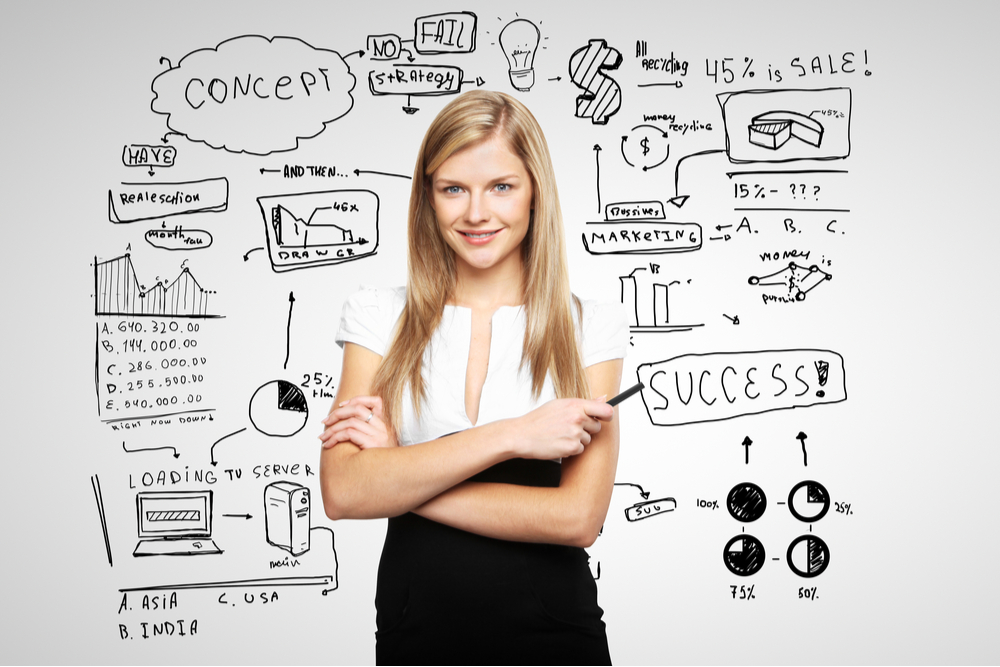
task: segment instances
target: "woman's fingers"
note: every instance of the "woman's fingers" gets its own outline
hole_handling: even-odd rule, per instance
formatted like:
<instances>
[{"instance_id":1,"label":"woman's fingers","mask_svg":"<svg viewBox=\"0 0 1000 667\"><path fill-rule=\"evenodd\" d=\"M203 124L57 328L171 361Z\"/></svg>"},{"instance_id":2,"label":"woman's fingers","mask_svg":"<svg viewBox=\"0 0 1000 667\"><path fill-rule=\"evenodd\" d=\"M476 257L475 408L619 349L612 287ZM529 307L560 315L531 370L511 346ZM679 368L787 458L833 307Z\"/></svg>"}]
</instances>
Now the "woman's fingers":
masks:
<instances>
[{"instance_id":1,"label":"woman's fingers","mask_svg":"<svg viewBox=\"0 0 1000 667\"><path fill-rule=\"evenodd\" d=\"M362 406L347 406L335 410L322 422L326 427L323 433L319 436L321 440L328 440L332 435L346 431L356 431L371 437L377 434L376 428L380 425L373 412Z\"/></svg>"},{"instance_id":2,"label":"woman's fingers","mask_svg":"<svg viewBox=\"0 0 1000 667\"><path fill-rule=\"evenodd\" d=\"M379 436L378 432L371 424L356 418L352 418L344 420L340 420L329 427L319 436L325 448L341 442L352 442L362 448L376 446L375 443Z\"/></svg>"},{"instance_id":3,"label":"woman's fingers","mask_svg":"<svg viewBox=\"0 0 1000 667\"><path fill-rule=\"evenodd\" d=\"M614 406L610 406L602 399L597 400L589 400L583 401L584 407L584 411L590 416L605 421L610 421L614 416Z\"/></svg>"},{"instance_id":4,"label":"woman's fingers","mask_svg":"<svg viewBox=\"0 0 1000 667\"><path fill-rule=\"evenodd\" d=\"M323 447L328 448L342 442L351 442L363 449L395 446L395 439L391 436L385 423L382 419L383 405L380 396L359 396L338 404L322 422L327 427L319 437L323 442Z\"/></svg>"},{"instance_id":5,"label":"woman's fingers","mask_svg":"<svg viewBox=\"0 0 1000 667\"><path fill-rule=\"evenodd\" d=\"M381 418L381 402L379 401L370 405L352 399L352 401L348 401L333 409L327 417L321 422L326 425L330 426L338 421L348 419L352 417L360 419L364 421L369 422L376 418Z\"/></svg>"},{"instance_id":6,"label":"woman's fingers","mask_svg":"<svg viewBox=\"0 0 1000 667\"><path fill-rule=\"evenodd\" d=\"M358 396L342 403L337 407L343 407L353 405L357 405L362 406L380 417L382 414L383 406L381 397L375 396Z\"/></svg>"},{"instance_id":7,"label":"woman's fingers","mask_svg":"<svg viewBox=\"0 0 1000 667\"><path fill-rule=\"evenodd\" d=\"M323 440L322 447L326 449L342 443L352 443L363 449L371 445L371 438L368 434L358 429L352 427L348 427L339 430L331 434Z\"/></svg>"}]
</instances>

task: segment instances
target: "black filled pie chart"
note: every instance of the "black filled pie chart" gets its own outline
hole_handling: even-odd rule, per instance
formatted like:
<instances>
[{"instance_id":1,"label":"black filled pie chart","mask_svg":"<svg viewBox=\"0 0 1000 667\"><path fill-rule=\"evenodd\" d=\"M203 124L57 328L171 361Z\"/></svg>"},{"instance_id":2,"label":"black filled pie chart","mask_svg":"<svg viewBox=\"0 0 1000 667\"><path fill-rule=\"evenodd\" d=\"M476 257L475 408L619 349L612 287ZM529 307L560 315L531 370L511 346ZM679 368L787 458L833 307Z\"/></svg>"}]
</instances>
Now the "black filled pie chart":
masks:
<instances>
[{"instance_id":1,"label":"black filled pie chart","mask_svg":"<svg viewBox=\"0 0 1000 667\"><path fill-rule=\"evenodd\" d=\"M727 498L727 508L732 517L742 522L747 523L755 521L762 516L766 509L767 505L766 495L758 485L750 482L746 482L735 485L731 490Z\"/></svg>"},{"instance_id":2,"label":"black filled pie chart","mask_svg":"<svg viewBox=\"0 0 1000 667\"><path fill-rule=\"evenodd\" d=\"M732 538L726 545L723 555L726 566L729 571L739 576L751 576L761 569L765 561L766 555L763 545L755 536L744 534Z\"/></svg>"},{"instance_id":3,"label":"black filled pie chart","mask_svg":"<svg viewBox=\"0 0 1000 667\"><path fill-rule=\"evenodd\" d=\"M251 399L249 409L250 420L256 429L266 435L277 437L288 437L297 433L304 427L308 417L308 408L305 396L298 386L283 380L277 380L267 383L258 388Z\"/></svg>"}]
</instances>

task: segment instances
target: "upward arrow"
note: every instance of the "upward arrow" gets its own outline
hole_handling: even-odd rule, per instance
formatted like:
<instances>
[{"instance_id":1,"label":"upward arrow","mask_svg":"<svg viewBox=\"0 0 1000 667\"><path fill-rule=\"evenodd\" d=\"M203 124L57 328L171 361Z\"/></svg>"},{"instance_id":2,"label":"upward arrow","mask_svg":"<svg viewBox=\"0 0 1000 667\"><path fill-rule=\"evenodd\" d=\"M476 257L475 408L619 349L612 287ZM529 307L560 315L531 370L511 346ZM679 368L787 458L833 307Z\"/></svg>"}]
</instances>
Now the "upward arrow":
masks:
<instances>
[{"instance_id":1,"label":"upward arrow","mask_svg":"<svg viewBox=\"0 0 1000 667\"><path fill-rule=\"evenodd\" d=\"M745 463L749 465L749 448L752 444L752 441L749 436L746 436L742 443L745 449Z\"/></svg>"},{"instance_id":2,"label":"upward arrow","mask_svg":"<svg viewBox=\"0 0 1000 667\"><path fill-rule=\"evenodd\" d=\"M293 292L290 292L288 297L289 305L288 318L286 328L286 355L284 363L284 367L286 370L290 354L290 332L292 315L292 311L295 300Z\"/></svg>"},{"instance_id":3,"label":"upward arrow","mask_svg":"<svg viewBox=\"0 0 1000 667\"><path fill-rule=\"evenodd\" d=\"M593 148L595 153L596 171L596 187L598 203L598 212L600 215L602 208L601 204L600 181L600 165L599 160L600 152L602 149L599 144L595 144Z\"/></svg>"},{"instance_id":4,"label":"upward arrow","mask_svg":"<svg viewBox=\"0 0 1000 667\"><path fill-rule=\"evenodd\" d=\"M807 460L806 444L806 440L808 436L803 432L800 431L796 437L796 438L800 440L803 457L804 465L806 466L808 465Z\"/></svg>"}]
</instances>

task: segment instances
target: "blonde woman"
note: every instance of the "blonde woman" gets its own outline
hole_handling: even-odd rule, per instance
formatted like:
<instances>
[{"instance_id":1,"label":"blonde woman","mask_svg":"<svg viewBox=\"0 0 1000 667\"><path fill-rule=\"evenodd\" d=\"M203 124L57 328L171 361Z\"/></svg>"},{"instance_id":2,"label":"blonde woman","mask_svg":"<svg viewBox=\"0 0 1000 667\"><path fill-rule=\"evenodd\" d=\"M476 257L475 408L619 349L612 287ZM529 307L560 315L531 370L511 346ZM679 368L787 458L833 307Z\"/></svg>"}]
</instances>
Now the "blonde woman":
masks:
<instances>
[{"instance_id":1,"label":"blonde woman","mask_svg":"<svg viewBox=\"0 0 1000 667\"><path fill-rule=\"evenodd\" d=\"M330 518L389 518L376 593L378 664L610 663L604 622L584 549L596 540L607 514L618 457L619 433L616 412L604 399L618 392L628 326L620 305L578 301L570 292L562 221L551 161L543 134L532 114L512 96L477 90L456 98L434 119L422 143L414 172L408 220L408 281L405 289L362 289L346 301L336 342L343 346L342 374L334 407L324 422L321 482L325 511Z\"/></svg>"}]
</instances>

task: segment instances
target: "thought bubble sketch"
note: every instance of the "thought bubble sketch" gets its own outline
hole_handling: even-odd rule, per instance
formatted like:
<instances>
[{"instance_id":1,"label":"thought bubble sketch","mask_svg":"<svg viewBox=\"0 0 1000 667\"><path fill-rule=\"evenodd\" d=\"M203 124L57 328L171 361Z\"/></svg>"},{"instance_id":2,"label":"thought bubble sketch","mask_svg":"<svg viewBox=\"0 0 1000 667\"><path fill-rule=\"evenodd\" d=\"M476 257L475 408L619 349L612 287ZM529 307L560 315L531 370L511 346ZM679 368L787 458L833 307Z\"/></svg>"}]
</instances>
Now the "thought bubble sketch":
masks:
<instances>
[{"instance_id":1,"label":"thought bubble sketch","mask_svg":"<svg viewBox=\"0 0 1000 667\"><path fill-rule=\"evenodd\" d=\"M335 51L316 48L295 37L244 35L221 42L217 47L195 50L152 80L152 111L167 116L167 128L192 140L231 152L263 155L297 149L300 140L315 137L323 131L327 124L344 116L353 108L352 92L357 81L344 59Z\"/></svg>"}]
</instances>

